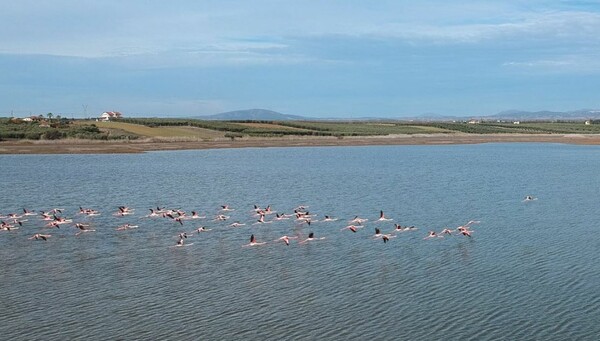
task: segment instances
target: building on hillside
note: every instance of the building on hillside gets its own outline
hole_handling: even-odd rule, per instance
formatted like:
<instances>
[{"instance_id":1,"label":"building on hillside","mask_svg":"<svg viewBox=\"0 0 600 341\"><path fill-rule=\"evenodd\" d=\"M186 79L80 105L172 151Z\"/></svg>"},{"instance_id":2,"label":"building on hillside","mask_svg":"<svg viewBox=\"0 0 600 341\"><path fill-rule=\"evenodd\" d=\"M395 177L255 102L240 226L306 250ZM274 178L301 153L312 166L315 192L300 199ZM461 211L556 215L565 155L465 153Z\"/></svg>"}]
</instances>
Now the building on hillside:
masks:
<instances>
[{"instance_id":1,"label":"building on hillside","mask_svg":"<svg viewBox=\"0 0 600 341\"><path fill-rule=\"evenodd\" d=\"M23 118L22 120L26 122L39 122L44 120L44 117L40 115L38 116L31 116Z\"/></svg>"},{"instance_id":2,"label":"building on hillside","mask_svg":"<svg viewBox=\"0 0 600 341\"><path fill-rule=\"evenodd\" d=\"M585 125L591 125L592 121L591 123L591 120L586 120L585 123Z\"/></svg>"},{"instance_id":3,"label":"building on hillside","mask_svg":"<svg viewBox=\"0 0 600 341\"><path fill-rule=\"evenodd\" d=\"M122 114L120 112L111 111L102 113L99 119L101 121L111 121L113 120L122 118Z\"/></svg>"}]
</instances>

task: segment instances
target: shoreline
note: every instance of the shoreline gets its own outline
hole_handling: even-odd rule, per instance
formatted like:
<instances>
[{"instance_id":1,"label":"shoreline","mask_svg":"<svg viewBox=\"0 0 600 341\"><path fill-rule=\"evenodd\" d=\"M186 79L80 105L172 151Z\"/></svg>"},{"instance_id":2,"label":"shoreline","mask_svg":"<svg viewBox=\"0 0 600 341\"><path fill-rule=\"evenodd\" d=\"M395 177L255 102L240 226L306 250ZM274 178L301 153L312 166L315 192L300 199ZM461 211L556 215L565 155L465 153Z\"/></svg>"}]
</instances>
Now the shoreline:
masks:
<instances>
[{"instance_id":1,"label":"shoreline","mask_svg":"<svg viewBox=\"0 0 600 341\"><path fill-rule=\"evenodd\" d=\"M293 147L346 146L395 145L446 145L492 143L554 143L588 145L600 145L600 135L596 134L417 134L413 135L371 136L346 137L342 138L320 137L250 138L241 138L233 140L225 139L209 141L171 141L149 140L120 141L68 140L42 141L0 141L0 154L121 154L140 153L152 151L162 151L208 149L239 148Z\"/></svg>"}]
</instances>

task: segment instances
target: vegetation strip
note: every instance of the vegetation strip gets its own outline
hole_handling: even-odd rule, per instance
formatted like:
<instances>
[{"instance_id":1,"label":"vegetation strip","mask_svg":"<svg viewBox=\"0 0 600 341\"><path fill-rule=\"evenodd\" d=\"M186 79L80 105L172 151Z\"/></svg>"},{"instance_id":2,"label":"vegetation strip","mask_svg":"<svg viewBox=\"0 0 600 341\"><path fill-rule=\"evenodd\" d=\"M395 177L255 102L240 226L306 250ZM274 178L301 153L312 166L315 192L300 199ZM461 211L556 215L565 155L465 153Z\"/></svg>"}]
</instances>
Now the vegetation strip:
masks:
<instances>
[{"instance_id":1,"label":"vegetation strip","mask_svg":"<svg viewBox=\"0 0 600 341\"><path fill-rule=\"evenodd\" d=\"M590 122L586 124L582 122L521 122L517 124L510 122L414 122L392 121L216 121L174 118L129 118L108 122L97 122L93 120L69 119L58 117L40 117L33 121L12 118L0 118L0 140L16 141L21 140L49 140L72 139L99 140L124 140L129 141L147 138L169 141L185 140L208 141L226 138L232 140L251 137L271 138L286 137L318 136L343 138L350 137L387 136L425 134L600 134L600 122Z\"/></svg>"}]
</instances>

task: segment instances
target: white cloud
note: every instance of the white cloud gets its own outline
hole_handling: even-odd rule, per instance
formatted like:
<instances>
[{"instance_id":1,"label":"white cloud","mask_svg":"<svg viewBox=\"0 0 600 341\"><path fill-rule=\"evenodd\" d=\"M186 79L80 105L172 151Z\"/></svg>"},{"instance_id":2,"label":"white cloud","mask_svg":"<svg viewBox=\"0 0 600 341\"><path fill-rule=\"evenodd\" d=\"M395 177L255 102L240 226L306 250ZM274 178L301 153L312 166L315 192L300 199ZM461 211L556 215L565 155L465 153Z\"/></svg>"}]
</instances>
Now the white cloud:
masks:
<instances>
[{"instance_id":1,"label":"white cloud","mask_svg":"<svg viewBox=\"0 0 600 341\"><path fill-rule=\"evenodd\" d=\"M548 59L539 59L503 62L502 66L511 69L525 71L552 73L584 73L582 74L596 73L600 72L600 59L594 55L563 55Z\"/></svg>"},{"instance_id":2,"label":"white cloud","mask_svg":"<svg viewBox=\"0 0 600 341\"><path fill-rule=\"evenodd\" d=\"M191 47L169 49L154 51L134 51L130 50L118 51L113 51L110 56L103 59L115 63L128 65L138 68L196 67L232 66L241 65L278 65L301 64L316 62L318 59L301 54L288 51L285 44L262 42L220 42L202 46L198 45Z\"/></svg>"},{"instance_id":3,"label":"white cloud","mask_svg":"<svg viewBox=\"0 0 600 341\"><path fill-rule=\"evenodd\" d=\"M22 53L93 57L111 56L116 53L135 54L178 49L189 46L221 45L222 49L232 42L258 38L265 44L290 44L288 37L341 36L387 39L399 39L417 42L459 43L514 38L597 40L600 32L600 14L593 12L561 11L548 7L544 1L528 1L528 8L540 7L539 10L523 10L519 1L495 2L470 1L458 3L443 1L386 1L349 4L345 1L309 1L298 3L286 1L263 0L252 3L229 1L207 3L203 1L177 1L167 4L138 1L69 1L35 2L25 0L17 2L0 2L0 22L4 23L1 51L7 53Z\"/></svg>"},{"instance_id":4,"label":"white cloud","mask_svg":"<svg viewBox=\"0 0 600 341\"><path fill-rule=\"evenodd\" d=\"M534 40L558 40L571 42L600 41L600 14L585 12L553 12L549 13L533 14L516 20L487 24L476 23L443 25L423 24L409 24L405 23L395 24L387 24L364 33L368 35L396 38L413 41L427 41L450 44L457 43L476 43L488 41L514 39L519 41Z\"/></svg>"},{"instance_id":5,"label":"white cloud","mask_svg":"<svg viewBox=\"0 0 600 341\"><path fill-rule=\"evenodd\" d=\"M44 2L40 6L30 0L10 4L6 2L0 3L0 18L6 29L0 41L0 53L23 54L40 54L107 59L113 62L149 67L243 65L269 64L332 63L351 62L356 56L344 53L343 48L331 52L326 56L318 52L329 47L327 41L350 38L358 45L372 40L410 43L417 47L432 44L448 46L504 43L530 50L549 45L580 48L587 45L596 54L600 40L600 12L565 10L550 7L547 1L531 0L524 7L521 1L492 2L470 1L458 3L443 1L380 1L349 4L345 1L309 1L298 3L285 1L261 0L251 4L237 1L208 2L202 1L176 1L170 5L137 1L120 2L108 0L104 2L56 0L50 5Z\"/></svg>"}]
</instances>

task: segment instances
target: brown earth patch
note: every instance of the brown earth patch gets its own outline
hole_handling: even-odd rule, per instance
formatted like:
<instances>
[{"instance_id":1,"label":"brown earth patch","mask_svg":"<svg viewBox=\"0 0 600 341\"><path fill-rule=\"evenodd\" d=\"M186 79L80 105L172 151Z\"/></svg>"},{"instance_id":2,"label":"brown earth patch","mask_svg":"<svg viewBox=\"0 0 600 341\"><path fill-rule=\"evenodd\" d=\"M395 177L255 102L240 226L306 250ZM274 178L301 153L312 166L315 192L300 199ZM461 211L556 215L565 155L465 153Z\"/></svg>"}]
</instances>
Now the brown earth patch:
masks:
<instances>
[{"instance_id":1,"label":"brown earth patch","mask_svg":"<svg viewBox=\"0 0 600 341\"><path fill-rule=\"evenodd\" d=\"M309 136L305 137L261 138L217 139L209 141L161 141L145 140L119 141L115 142L105 141L74 140L46 141L6 141L0 142L0 154L92 154L115 153L138 153L150 151L205 149L231 148L292 147L331 146L400 145L437 145L460 144L534 142L591 145L600 145L600 135L592 134L492 134L417 134L415 135L402 135L367 137L346 137L342 138Z\"/></svg>"}]
</instances>

